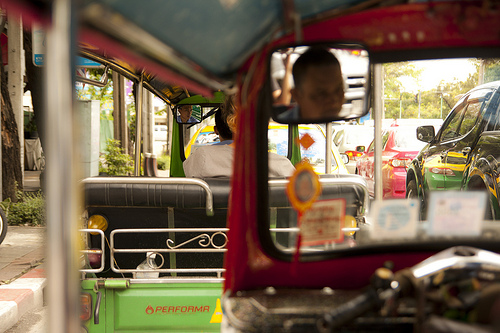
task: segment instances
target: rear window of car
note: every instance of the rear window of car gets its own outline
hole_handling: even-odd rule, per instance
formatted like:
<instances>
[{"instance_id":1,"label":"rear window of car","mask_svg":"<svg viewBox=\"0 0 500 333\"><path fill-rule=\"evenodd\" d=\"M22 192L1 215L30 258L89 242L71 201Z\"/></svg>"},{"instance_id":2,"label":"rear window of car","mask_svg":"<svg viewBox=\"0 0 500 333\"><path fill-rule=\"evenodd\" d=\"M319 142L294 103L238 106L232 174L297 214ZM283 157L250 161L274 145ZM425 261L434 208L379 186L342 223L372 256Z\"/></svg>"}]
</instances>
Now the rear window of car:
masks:
<instances>
[{"instance_id":1,"label":"rear window of car","mask_svg":"<svg viewBox=\"0 0 500 333\"><path fill-rule=\"evenodd\" d=\"M396 130L394 138L395 144L395 149L402 149L420 151L426 144L426 143L418 140L416 134L416 127L404 128L406 127L401 127Z\"/></svg>"}]
</instances>

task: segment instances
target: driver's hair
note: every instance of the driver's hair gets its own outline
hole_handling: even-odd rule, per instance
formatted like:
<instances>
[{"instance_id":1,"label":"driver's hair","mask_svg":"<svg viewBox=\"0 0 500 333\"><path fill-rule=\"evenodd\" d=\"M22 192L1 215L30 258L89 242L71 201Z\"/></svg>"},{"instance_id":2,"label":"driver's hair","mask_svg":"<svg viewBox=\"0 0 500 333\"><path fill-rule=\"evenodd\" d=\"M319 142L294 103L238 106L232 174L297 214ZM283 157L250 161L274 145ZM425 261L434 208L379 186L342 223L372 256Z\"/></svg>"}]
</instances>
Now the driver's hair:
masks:
<instances>
[{"instance_id":1,"label":"driver's hair","mask_svg":"<svg viewBox=\"0 0 500 333\"><path fill-rule=\"evenodd\" d=\"M228 95L225 99L223 106L222 105L221 116L222 120L226 123L233 135L235 133L236 129L236 110L234 100L234 96L232 95Z\"/></svg>"},{"instance_id":2,"label":"driver's hair","mask_svg":"<svg viewBox=\"0 0 500 333\"><path fill-rule=\"evenodd\" d=\"M215 125L219 134L219 136L221 140L220 141L226 140L230 140L233 138L233 134L230 128L227 123L227 117L226 115L226 119L224 119L222 110L220 107L215 113Z\"/></svg>"},{"instance_id":3,"label":"driver's hair","mask_svg":"<svg viewBox=\"0 0 500 333\"><path fill-rule=\"evenodd\" d=\"M323 47L317 46L312 46L297 59L293 66L292 71L295 87L300 87L303 82L308 68L312 66L327 66L334 65L340 67L340 63L333 53L332 53L327 49Z\"/></svg>"}]
</instances>

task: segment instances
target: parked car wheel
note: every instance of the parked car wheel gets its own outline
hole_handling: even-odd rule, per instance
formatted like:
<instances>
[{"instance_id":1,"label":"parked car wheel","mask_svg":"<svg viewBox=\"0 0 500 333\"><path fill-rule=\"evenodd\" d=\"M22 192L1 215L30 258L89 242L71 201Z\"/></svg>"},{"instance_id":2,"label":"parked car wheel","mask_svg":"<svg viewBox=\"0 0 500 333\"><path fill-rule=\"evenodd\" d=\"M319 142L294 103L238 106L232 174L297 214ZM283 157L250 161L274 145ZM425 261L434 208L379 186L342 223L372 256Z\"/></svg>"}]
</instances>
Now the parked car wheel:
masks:
<instances>
[{"instance_id":1,"label":"parked car wheel","mask_svg":"<svg viewBox=\"0 0 500 333\"><path fill-rule=\"evenodd\" d=\"M7 231L7 219L2 209L0 207L0 244L2 243L6 235Z\"/></svg>"}]
</instances>

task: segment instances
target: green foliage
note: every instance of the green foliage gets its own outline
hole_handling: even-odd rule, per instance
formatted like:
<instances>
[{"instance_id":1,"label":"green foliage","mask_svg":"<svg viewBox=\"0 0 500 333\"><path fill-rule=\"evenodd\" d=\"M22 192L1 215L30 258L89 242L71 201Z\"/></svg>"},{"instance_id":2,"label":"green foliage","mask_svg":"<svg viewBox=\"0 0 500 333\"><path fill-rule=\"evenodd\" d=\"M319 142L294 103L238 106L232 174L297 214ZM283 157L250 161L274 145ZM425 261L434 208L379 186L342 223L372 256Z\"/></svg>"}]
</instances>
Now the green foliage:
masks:
<instances>
[{"instance_id":1,"label":"green foliage","mask_svg":"<svg viewBox=\"0 0 500 333\"><path fill-rule=\"evenodd\" d=\"M98 87L90 84L86 84L83 88L77 90L77 97L81 100L99 100L101 108L113 100L113 85L112 76L109 72L107 84L103 87ZM93 80L100 81L102 76L104 73L103 69L99 68L90 68L86 69L87 77Z\"/></svg>"},{"instance_id":2,"label":"green foliage","mask_svg":"<svg viewBox=\"0 0 500 333\"><path fill-rule=\"evenodd\" d=\"M484 72L484 83L500 80L500 59L485 59L484 62L485 69Z\"/></svg>"},{"instance_id":3,"label":"green foliage","mask_svg":"<svg viewBox=\"0 0 500 333\"><path fill-rule=\"evenodd\" d=\"M17 198L17 202L12 202L9 198L0 203L0 204L6 215L9 225L31 225L36 226L41 225L45 225L46 221L45 198L41 191L35 192L25 192L17 190L16 196Z\"/></svg>"},{"instance_id":4,"label":"green foliage","mask_svg":"<svg viewBox=\"0 0 500 333\"><path fill-rule=\"evenodd\" d=\"M133 162L131 157L127 154L125 154L120 146L120 140L108 139L106 147L106 152L104 155L104 163L100 163L99 171L105 173L109 175L128 175L134 171Z\"/></svg>"},{"instance_id":5,"label":"green foliage","mask_svg":"<svg viewBox=\"0 0 500 333\"><path fill-rule=\"evenodd\" d=\"M29 122L25 124L24 132L33 132L37 131L37 129L35 117L32 117Z\"/></svg>"},{"instance_id":6,"label":"green foliage","mask_svg":"<svg viewBox=\"0 0 500 333\"><path fill-rule=\"evenodd\" d=\"M170 166L170 156L166 155L160 155L157 159L157 161L158 169L163 170L168 170Z\"/></svg>"},{"instance_id":7,"label":"green foliage","mask_svg":"<svg viewBox=\"0 0 500 333\"><path fill-rule=\"evenodd\" d=\"M129 125L129 132L130 140L133 142L135 142L136 138L136 116L137 115L133 114L130 116Z\"/></svg>"},{"instance_id":8,"label":"green foliage","mask_svg":"<svg viewBox=\"0 0 500 333\"><path fill-rule=\"evenodd\" d=\"M433 119L445 118L462 95L478 85L479 62L474 62L478 71L474 73L470 74L468 78L464 81L455 80L451 82L447 82L441 81L439 85L431 90L424 91L420 91L420 97L418 93L412 93L404 91L404 87L401 81L402 77L411 77L417 82L420 80L421 70L416 70L413 64L406 62L384 64L384 78L385 118L412 118Z\"/></svg>"}]
</instances>

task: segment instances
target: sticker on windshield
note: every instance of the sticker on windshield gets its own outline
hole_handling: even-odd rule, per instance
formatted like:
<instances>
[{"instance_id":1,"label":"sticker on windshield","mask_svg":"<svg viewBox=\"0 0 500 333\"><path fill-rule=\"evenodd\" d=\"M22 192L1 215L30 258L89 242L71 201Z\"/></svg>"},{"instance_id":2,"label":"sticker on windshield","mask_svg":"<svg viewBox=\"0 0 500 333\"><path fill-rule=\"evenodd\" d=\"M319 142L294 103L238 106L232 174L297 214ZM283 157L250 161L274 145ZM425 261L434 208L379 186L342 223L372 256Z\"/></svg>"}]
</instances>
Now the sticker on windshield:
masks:
<instances>
[{"instance_id":1,"label":"sticker on windshield","mask_svg":"<svg viewBox=\"0 0 500 333\"><path fill-rule=\"evenodd\" d=\"M413 238L415 237L417 233L419 206L419 201L414 199L412 200L396 200L374 201L371 208L371 219L372 225L370 234L371 238L379 240L384 239Z\"/></svg>"},{"instance_id":2,"label":"sticker on windshield","mask_svg":"<svg viewBox=\"0 0 500 333\"><path fill-rule=\"evenodd\" d=\"M336 242L342 242L344 235L342 229L344 225L345 215L345 209L346 203L345 199L333 199L331 200L323 200L317 201L306 211L305 211L300 220L301 246L321 245Z\"/></svg>"},{"instance_id":3,"label":"sticker on windshield","mask_svg":"<svg viewBox=\"0 0 500 333\"><path fill-rule=\"evenodd\" d=\"M444 192L431 192L428 214L429 227L428 231L429 235L442 236L478 236L481 232L481 224L483 220L486 206L487 197L486 192L472 191L448 191Z\"/></svg>"}]
</instances>

